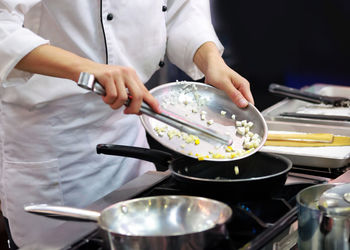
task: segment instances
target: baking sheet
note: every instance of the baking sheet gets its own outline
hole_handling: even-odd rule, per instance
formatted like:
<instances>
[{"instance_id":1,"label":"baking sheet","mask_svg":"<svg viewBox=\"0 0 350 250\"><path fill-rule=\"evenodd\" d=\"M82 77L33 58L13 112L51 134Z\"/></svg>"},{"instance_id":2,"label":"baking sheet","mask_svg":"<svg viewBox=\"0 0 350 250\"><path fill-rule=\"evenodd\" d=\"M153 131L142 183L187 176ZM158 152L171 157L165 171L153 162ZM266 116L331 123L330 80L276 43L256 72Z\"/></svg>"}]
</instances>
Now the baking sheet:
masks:
<instances>
[{"instance_id":1,"label":"baking sheet","mask_svg":"<svg viewBox=\"0 0 350 250\"><path fill-rule=\"evenodd\" d=\"M280 154L290 159L294 165L297 165L326 168L340 168L350 164L350 146L341 146L319 147L295 147L273 146L263 146L260 151L264 152ZM267 121L269 133L294 133L292 132L301 133L331 133L335 135L346 136L350 136L350 129L346 127L325 125L321 124L315 124L294 122L276 121Z\"/></svg>"},{"instance_id":2,"label":"baking sheet","mask_svg":"<svg viewBox=\"0 0 350 250\"><path fill-rule=\"evenodd\" d=\"M281 116L280 113L290 112L294 112L302 114L329 115L343 116L349 118L350 118L350 108L346 107L333 107L329 105L319 104L314 104L307 102L299 100L286 98L282 101L270 107L262 112L263 115L266 121L281 121L302 123L321 124L333 126L339 126L350 127L350 121L329 120L304 118L292 117ZM332 85L322 84L315 84L308 87L303 88L303 90L323 95L345 97L350 98L350 87Z\"/></svg>"}]
</instances>

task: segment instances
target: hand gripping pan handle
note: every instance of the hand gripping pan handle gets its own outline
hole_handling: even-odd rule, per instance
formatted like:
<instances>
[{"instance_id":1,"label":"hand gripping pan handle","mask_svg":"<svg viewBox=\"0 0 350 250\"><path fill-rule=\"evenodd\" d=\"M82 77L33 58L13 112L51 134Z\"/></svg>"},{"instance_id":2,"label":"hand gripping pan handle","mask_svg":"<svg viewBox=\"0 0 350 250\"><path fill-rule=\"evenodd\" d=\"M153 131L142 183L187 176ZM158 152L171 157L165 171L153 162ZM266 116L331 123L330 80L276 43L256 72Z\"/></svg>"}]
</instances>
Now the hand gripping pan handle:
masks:
<instances>
[{"instance_id":1,"label":"hand gripping pan handle","mask_svg":"<svg viewBox=\"0 0 350 250\"><path fill-rule=\"evenodd\" d=\"M210 130L199 124L196 124L186 120L182 117L180 117L168 111L163 110L162 113L158 113L154 112L150 106L144 102L142 102L140 112L154 118L180 130L189 134L204 136L215 141L225 145L231 145L233 141L231 137L219 135L215 132ZM89 90L99 95L105 95L106 93L104 87L99 83L95 79L94 75L86 72L82 72L77 83L79 87ZM128 106L132 98L129 95L129 100L124 105Z\"/></svg>"}]
</instances>

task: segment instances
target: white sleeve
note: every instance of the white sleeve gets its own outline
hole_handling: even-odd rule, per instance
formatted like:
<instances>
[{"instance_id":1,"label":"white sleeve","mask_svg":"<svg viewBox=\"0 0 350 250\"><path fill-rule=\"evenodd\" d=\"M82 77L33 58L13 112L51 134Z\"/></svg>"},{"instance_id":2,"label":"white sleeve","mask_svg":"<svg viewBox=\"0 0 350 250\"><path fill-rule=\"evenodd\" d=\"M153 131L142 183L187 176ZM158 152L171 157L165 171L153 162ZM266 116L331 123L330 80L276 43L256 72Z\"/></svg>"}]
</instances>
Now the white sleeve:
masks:
<instances>
[{"instance_id":1,"label":"white sleeve","mask_svg":"<svg viewBox=\"0 0 350 250\"><path fill-rule=\"evenodd\" d=\"M10 73L14 73L16 64L27 54L38 46L49 43L48 41L29 30L23 27L24 19L25 14L34 6L40 3L40 0L0 0L0 82L4 82L6 80Z\"/></svg>"},{"instance_id":2,"label":"white sleeve","mask_svg":"<svg viewBox=\"0 0 350 250\"><path fill-rule=\"evenodd\" d=\"M167 25L167 34L168 38L167 45L167 55L170 61L177 66L192 78L196 80L202 78L203 76L202 72L197 68L193 61L194 54L201 45L208 41L214 42L222 54L223 52L223 47L216 34L211 22L210 5L209 0L168 0Z\"/></svg>"}]
</instances>

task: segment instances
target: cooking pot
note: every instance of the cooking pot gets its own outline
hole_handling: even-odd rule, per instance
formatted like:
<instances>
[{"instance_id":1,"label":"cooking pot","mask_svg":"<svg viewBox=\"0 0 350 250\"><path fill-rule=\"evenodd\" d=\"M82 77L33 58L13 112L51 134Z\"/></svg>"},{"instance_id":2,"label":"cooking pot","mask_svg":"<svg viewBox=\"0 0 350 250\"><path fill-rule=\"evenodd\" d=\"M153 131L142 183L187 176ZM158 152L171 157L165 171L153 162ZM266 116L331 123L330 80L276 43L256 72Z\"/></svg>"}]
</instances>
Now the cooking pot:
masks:
<instances>
[{"instance_id":1,"label":"cooking pot","mask_svg":"<svg viewBox=\"0 0 350 250\"><path fill-rule=\"evenodd\" d=\"M168 166L175 180L177 180L181 187L186 190L195 192L204 190L206 194L214 198L222 195L227 197L228 191L230 198L246 198L255 196L268 195L274 191L278 192L284 185L289 171L292 167L291 161L284 157L277 155L259 152L249 157L239 160L229 162L225 161L221 162L203 161L181 155L174 158L172 154L159 150L110 144L99 144L97 147L97 153L130 157L136 158Z\"/></svg>"},{"instance_id":2,"label":"cooking pot","mask_svg":"<svg viewBox=\"0 0 350 250\"><path fill-rule=\"evenodd\" d=\"M95 221L107 235L112 250L116 249L121 250L151 250L155 249L170 250L182 250L205 249L212 246L212 244L226 238L226 222L231 218L232 212L231 208L224 203L214 200L200 197L188 196L155 196L135 199L119 202L106 208L101 212L60 206L51 206L43 204L26 206L24 211L60 219Z\"/></svg>"},{"instance_id":3,"label":"cooking pot","mask_svg":"<svg viewBox=\"0 0 350 250\"><path fill-rule=\"evenodd\" d=\"M297 194L297 201L299 209L298 214L298 233L299 237L298 244L298 249L303 250L318 249L350 249L350 215L342 213L334 213L334 207L329 211L320 205L320 198L324 193L340 184L318 184L304 189Z\"/></svg>"}]
</instances>

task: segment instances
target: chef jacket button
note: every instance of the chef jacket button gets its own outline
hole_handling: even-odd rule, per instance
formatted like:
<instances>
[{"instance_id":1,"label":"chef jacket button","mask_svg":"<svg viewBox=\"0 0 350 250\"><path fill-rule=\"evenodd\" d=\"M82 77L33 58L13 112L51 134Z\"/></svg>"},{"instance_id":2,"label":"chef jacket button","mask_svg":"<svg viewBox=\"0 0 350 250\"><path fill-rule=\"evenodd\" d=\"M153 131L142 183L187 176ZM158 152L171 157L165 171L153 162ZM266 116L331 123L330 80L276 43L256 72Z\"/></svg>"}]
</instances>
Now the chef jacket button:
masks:
<instances>
[{"instance_id":1,"label":"chef jacket button","mask_svg":"<svg viewBox=\"0 0 350 250\"><path fill-rule=\"evenodd\" d=\"M109 13L107 16L107 20L109 21L113 20L114 16L112 13Z\"/></svg>"},{"instance_id":2,"label":"chef jacket button","mask_svg":"<svg viewBox=\"0 0 350 250\"><path fill-rule=\"evenodd\" d=\"M162 10L163 12L167 11L167 6L163 5L162 8Z\"/></svg>"},{"instance_id":3,"label":"chef jacket button","mask_svg":"<svg viewBox=\"0 0 350 250\"><path fill-rule=\"evenodd\" d=\"M160 61L159 63L159 67L164 67L165 64L164 61Z\"/></svg>"}]
</instances>

